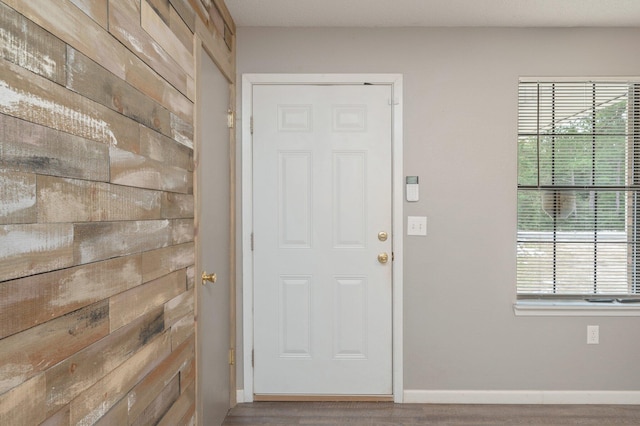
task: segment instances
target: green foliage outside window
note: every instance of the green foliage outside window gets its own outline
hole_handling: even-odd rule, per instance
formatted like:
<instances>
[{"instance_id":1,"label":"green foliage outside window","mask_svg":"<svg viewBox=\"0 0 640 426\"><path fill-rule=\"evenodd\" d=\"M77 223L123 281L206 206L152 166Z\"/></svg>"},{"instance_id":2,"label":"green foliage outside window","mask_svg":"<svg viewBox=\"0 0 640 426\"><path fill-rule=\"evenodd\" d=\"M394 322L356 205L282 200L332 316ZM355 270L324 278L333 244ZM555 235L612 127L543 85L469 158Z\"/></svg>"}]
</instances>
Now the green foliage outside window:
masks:
<instances>
[{"instance_id":1,"label":"green foliage outside window","mask_svg":"<svg viewBox=\"0 0 640 426\"><path fill-rule=\"evenodd\" d=\"M543 195L540 190L518 191L518 229L522 231L567 231L592 230L595 221L599 230L625 231L625 191L612 189L626 185L627 149L627 103L625 99L596 110L594 123L593 115L587 114L565 120L556 124L554 129L543 129L540 135L530 135L520 136L518 146L518 181L521 186L534 187L541 186L545 187L554 186L560 187L559 191L569 194L575 198L575 211L565 219L553 219L542 209ZM594 185L598 190L584 189Z\"/></svg>"}]
</instances>

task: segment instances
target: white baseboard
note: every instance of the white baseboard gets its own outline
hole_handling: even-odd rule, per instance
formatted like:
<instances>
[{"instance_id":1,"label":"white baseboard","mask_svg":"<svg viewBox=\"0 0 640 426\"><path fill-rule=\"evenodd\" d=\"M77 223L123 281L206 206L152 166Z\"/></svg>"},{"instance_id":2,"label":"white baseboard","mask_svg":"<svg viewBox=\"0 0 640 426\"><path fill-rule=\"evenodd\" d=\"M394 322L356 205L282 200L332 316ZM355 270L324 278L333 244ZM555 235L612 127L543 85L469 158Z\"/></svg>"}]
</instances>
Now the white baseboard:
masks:
<instances>
[{"instance_id":1,"label":"white baseboard","mask_svg":"<svg viewBox=\"0 0 640 426\"><path fill-rule=\"evenodd\" d=\"M454 391L446 390L442 391L434 390L405 390L403 396L403 403L477 404L629 404L633 405L640 404L640 391L484 391L466 390Z\"/></svg>"},{"instance_id":2,"label":"white baseboard","mask_svg":"<svg viewBox=\"0 0 640 426\"><path fill-rule=\"evenodd\" d=\"M403 395L403 403L459 404L601 404L624 405L640 405L640 391L506 391L446 390L442 391L434 390L404 390ZM239 388L236 392L237 403L252 402L252 400L245 399L244 390Z\"/></svg>"}]
</instances>

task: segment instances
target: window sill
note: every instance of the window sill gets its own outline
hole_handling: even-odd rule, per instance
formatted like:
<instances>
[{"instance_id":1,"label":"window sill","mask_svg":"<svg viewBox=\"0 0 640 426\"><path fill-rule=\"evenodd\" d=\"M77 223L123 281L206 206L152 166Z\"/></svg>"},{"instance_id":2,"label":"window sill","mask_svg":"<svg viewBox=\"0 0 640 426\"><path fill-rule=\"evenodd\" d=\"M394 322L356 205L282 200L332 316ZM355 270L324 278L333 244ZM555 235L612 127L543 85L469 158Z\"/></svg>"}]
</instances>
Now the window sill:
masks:
<instances>
[{"instance_id":1,"label":"window sill","mask_svg":"<svg viewBox=\"0 0 640 426\"><path fill-rule=\"evenodd\" d=\"M616 301L603 303L599 302L591 302L579 300L520 300L514 303L514 312L516 316L622 316L640 316L640 303L631 304L621 303Z\"/></svg>"}]
</instances>

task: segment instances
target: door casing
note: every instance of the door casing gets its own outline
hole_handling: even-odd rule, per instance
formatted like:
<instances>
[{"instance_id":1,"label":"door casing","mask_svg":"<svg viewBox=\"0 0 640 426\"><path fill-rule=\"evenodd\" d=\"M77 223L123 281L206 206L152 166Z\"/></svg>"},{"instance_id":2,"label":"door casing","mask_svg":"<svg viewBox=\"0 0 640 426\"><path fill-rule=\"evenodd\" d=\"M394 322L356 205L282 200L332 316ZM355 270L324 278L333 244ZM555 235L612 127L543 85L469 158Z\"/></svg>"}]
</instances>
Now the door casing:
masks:
<instances>
[{"instance_id":1,"label":"door casing","mask_svg":"<svg viewBox=\"0 0 640 426\"><path fill-rule=\"evenodd\" d=\"M253 260L252 244L253 222L253 179L251 117L253 113L252 94L254 85L277 84L298 84L302 85L327 84L335 85L346 84L362 84L369 83L391 85L394 108L392 110L392 198L393 222L392 226L393 244L393 252L392 331L393 335L392 344L393 363L392 368L394 402L403 403L403 230L403 206L404 196L403 173L403 121L402 74L244 74L242 78L242 183L242 260L243 348L244 390L238 401L252 402L254 398L253 389L253 370L252 361L253 335Z\"/></svg>"}]
</instances>

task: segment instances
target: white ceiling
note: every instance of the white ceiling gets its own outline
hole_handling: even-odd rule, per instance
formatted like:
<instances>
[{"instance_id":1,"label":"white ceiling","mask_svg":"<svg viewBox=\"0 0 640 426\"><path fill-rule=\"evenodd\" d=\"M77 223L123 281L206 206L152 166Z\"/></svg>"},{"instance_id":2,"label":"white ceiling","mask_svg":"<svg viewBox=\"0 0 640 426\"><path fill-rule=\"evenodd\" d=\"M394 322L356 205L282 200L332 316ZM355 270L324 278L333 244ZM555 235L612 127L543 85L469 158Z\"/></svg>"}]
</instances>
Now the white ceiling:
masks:
<instances>
[{"instance_id":1,"label":"white ceiling","mask_svg":"<svg viewBox=\"0 0 640 426\"><path fill-rule=\"evenodd\" d=\"M353 27L442 27L463 26L482 27L486 26L499 27L640 27L640 0L225 0L237 26Z\"/></svg>"}]
</instances>

